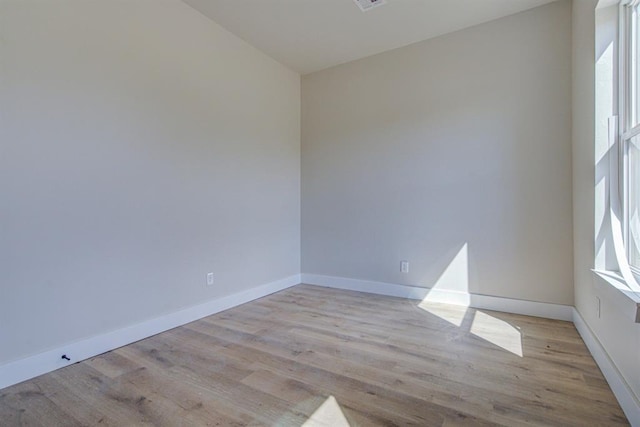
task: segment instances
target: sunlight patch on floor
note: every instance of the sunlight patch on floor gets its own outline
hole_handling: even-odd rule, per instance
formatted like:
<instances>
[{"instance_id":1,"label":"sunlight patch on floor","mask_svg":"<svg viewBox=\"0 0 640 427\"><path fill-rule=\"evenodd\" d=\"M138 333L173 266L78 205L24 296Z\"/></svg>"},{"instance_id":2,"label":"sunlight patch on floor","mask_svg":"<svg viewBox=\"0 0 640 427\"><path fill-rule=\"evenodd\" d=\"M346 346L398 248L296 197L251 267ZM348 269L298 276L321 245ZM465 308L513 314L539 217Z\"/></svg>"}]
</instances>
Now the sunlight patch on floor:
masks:
<instances>
[{"instance_id":1,"label":"sunlight patch on floor","mask_svg":"<svg viewBox=\"0 0 640 427\"><path fill-rule=\"evenodd\" d=\"M471 295L469 289L469 266L468 243L464 243L419 304L419 308L459 328L463 331L468 332L493 344L519 357L523 357L522 339L519 329L500 319L481 311L471 308Z\"/></svg>"},{"instance_id":2,"label":"sunlight patch on floor","mask_svg":"<svg viewBox=\"0 0 640 427\"><path fill-rule=\"evenodd\" d=\"M467 307L461 306L438 303L423 300L418 305L418 307L427 312L448 322L457 327L461 327L467 311Z\"/></svg>"},{"instance_id":3,"label":"sunlight patch on floor","mask_svg":"<svg viewBox=\"0 0 640 427\"><path fill-rule=\"evenodd\" d=\"M523 357L522 340L520 331L508 323L502 320L480 311L476 311L471 325L470 332L475 335L495 345L520 357Z\"/></svg>"},{"instance_id":4,"label":"sunlight patch on floor","mask_svg":"<svg viewBox=\"0 0 640 427\"><path fill-rule=\"evenodd\" d=\"M303 427L349 427L350 425L336 400L333 396L329 396L325 401L311 416L303 425Z\"/></svg>"}]
</instances>

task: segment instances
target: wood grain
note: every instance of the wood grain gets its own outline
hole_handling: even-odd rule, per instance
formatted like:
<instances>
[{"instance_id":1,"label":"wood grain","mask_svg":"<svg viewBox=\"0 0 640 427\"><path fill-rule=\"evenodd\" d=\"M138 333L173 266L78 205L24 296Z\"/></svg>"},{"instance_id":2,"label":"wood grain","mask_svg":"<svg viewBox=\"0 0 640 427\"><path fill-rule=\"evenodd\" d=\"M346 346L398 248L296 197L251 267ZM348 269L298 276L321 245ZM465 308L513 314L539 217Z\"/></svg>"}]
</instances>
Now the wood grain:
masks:
<instances>
[{"instance_id":1,"label":"wood grain","mask_svg":"<svg viewBox=\"0 0 640 427\"><path fill-rule=\"evenodd\" d=\"M161 426L334 425L345 420L349 425L490 426L590 426L629 425L602 375L571 323L551 320L304 285L298 286L155 336L0 391L0 426L68 426L95 425L120 426L155 425Z\"/></svg>"}]
</instances>

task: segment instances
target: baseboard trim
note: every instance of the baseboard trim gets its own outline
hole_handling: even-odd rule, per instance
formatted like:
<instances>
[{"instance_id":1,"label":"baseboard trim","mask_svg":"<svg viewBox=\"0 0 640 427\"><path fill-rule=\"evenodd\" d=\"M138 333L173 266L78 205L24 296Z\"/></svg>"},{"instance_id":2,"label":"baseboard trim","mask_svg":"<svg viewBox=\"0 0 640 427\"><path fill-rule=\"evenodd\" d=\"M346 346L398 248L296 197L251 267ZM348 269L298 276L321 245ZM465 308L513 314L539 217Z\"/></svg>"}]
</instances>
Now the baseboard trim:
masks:
<instances>
[{"instance_id":1,"label":"baseboard trim","mask_svg":"<svg viewBox=\"0 0 640 427\"><path fill-rule=\"evenodd\" d=\"M422 300L426 299L430 301L451 304L468 306L483 309L567 321L573 321L573 307L564 305L529 301L447 290L433 289L381 282L312 274L302 274L302 283L326 287L370 293L412 299Z\"/></svg>"},{"instance_id":2,"label":"baseboard trim","mask_svg":"<svg viewBox=\"0 0 640 427\"><path fill-rule=\"evenodd\" d=\"M311 274L303 274L292 276L247 290L114 331L72 343L32 356L0 366L0 389L16 384L57 369L95 356L202 318L249 302L302 283L326 287L399 297L470 306L477 308L569 321L573 321L580 335L603 373L632 426L640 426L640 403L600 343L576 309L569 306L528 301L451 291L432 289L380 282ZM68 355L72 361L66 361L59 358L63 354Z\"/></svg>"},{"instance_id":3,"label":"baseboard trim","mask_svg":"<svg viewBox=\"0 0 640 427\"><path fill-rule=\"evenodd\" d=\"M631 389L617 368L600 342L577 310L573 307L573 322L580 335L603 374L620 405L628 420L632 426L640 426L640 402Z\"/></svg>"},{"instance_id":4,"label":"baseboard trim","mask_svg":"<svg viewBox=\"0 0 640 427\"><path fill-rule=\"evenodd\" d=\"M205 317L240 305L296 285L301 284L301 275L294 275L289 277L252 288L248 290L210 301L137 324L117 330L68 344L63 346L0 366L0 389L13 385L60 368L92 357ZM71 361L60 359L63 354L67 354Z\"/></svg>"}]
</instances>

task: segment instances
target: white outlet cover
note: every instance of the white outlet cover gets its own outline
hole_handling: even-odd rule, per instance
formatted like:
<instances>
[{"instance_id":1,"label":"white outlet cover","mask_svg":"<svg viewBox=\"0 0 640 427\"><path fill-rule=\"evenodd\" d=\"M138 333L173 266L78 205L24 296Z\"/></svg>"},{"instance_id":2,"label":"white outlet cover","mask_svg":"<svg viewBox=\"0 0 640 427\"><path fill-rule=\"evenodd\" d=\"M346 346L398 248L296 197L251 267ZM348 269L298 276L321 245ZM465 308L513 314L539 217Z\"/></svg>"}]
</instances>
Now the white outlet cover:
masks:
<instances>
[{"instance_id":1,"label":"white outlet cover","mask_svg":"<svg viewBox=\"0 0 640 427\"><path fill-rule=\"evenodd\" d=\"M212 285L214 284L214 278L213 273L208 273L206 278L207 280L207 285L211 286Z\"/></svg>"},{"instance_id":2,"label":"white outlet cover","mask_svg":"<svg viewBox=\"0 0 640 427\"><path fill-rule=\"evenodd\" d=\"M409 271L409 262L407 261L401 261L401 272L404 273L408 273Z\"/></svg>"}]
</instances>

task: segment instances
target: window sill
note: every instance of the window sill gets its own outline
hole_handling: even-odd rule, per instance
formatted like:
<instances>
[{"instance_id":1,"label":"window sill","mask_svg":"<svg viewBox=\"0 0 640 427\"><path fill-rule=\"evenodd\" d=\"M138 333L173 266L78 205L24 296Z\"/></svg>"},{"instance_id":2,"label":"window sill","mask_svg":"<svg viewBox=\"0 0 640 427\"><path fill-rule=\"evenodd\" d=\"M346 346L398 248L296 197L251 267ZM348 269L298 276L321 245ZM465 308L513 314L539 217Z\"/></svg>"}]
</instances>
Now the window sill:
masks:
<instances>
[{"instance_id":1,"label":"window sill","mask_svg":"<svg viewBox=\"0 0 640 427\"><path fill-rule=\"evenodd\" d=\"M621 309L625 312L629 311L633 319L636 323L640 323L640 294L630 290L622 276L618 272L599 270L592 270L597 280L594 280L595 286L601 290L611 295L611 299L617 302Z\"/></svg>"}]
</instances>

